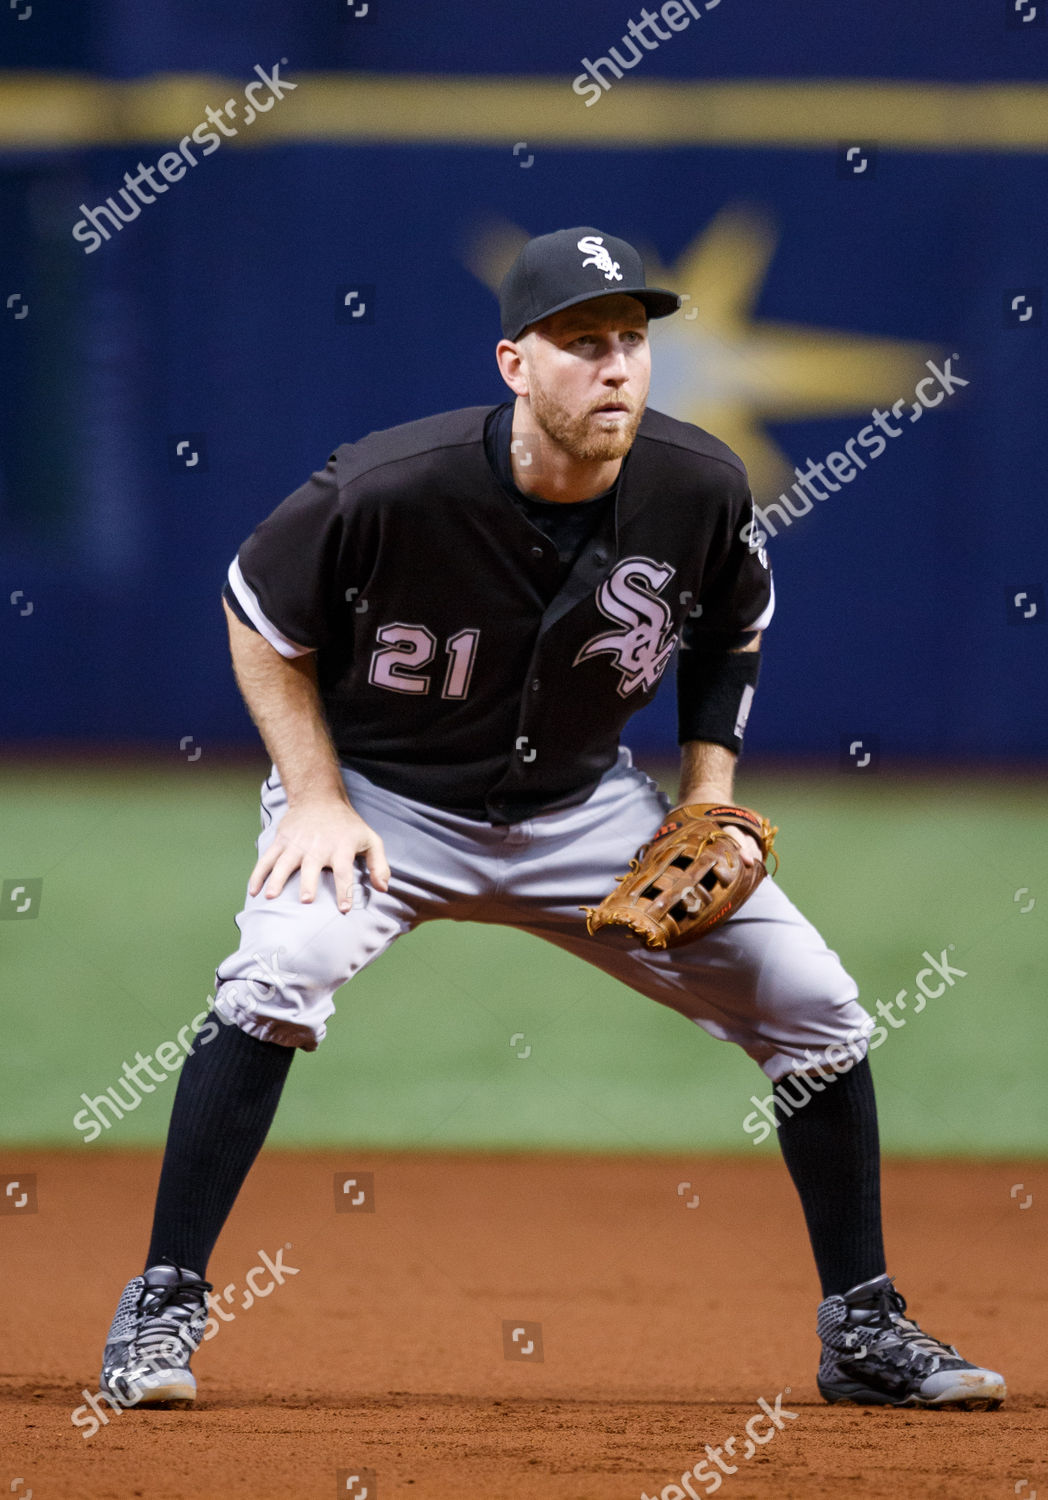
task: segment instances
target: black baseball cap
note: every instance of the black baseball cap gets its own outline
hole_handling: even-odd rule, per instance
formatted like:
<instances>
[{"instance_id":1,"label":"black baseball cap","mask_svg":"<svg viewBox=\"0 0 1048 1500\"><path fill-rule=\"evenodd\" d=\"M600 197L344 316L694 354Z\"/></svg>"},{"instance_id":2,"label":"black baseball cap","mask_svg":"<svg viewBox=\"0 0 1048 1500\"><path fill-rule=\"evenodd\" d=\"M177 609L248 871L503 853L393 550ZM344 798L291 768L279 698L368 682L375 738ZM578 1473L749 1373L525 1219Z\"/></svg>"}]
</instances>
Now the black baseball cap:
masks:
<instances>
[{"instance_id":1,"label":"black baseball cap","mask_svg":"<svg viewBox=\"0 0 1048 1500\"><path fill-rule=\"evenodd\" d=\"M528 240L503 279L499 293L501 324L504 337L515 340L527 326L563 309L599 296L627 293L643 303L650 318L665 317L681 308L681 296L668 290L646 287L643 261L631 244L588 225L569 229L561 229Z\"/></svg>"}]
</instances>

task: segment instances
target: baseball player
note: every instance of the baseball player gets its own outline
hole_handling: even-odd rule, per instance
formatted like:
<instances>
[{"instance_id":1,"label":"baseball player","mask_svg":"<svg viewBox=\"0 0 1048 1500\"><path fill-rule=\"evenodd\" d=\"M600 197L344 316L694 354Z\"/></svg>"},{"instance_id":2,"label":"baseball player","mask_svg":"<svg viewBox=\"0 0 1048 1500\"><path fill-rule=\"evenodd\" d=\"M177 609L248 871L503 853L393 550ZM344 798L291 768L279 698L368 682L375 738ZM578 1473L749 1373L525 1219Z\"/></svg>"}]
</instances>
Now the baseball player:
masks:
<instances>
[{"instance_id":1,"label":"baseball player","mask_svg":"<svg viewBox=\"0 0 1048 1500\"><path fill-rule=\"evenodd\" d=\"M230 567L224 597L236 679L274 764L261 792L262 833L239 924L240 946L217 968L214 1010L196 1037L179 1078L144 1271L124 1288L103 1355L102 1391L118 1404L190 1403L196 1391L189 1361L205 1330L210 1253L269 1128L295 1051L320 1045L340 987L421 922L444 918L512 925L585 960L748 1053L774 1083L778 1137L804 1212L821 1284L819 1389L828 1402L997 1408L1006 1394L1001 1375L969 1363L911 1321L886 1269L881 1233L878 1130L866 1045L873 1023L837 957L764 869L767 824L732 803L733 777L774 599L767 557L754 543L753 506L742 461L713 435L646 407L651 358L647 324L680 308L676 293L647 286L639 253L624 240L583 225L530 239L502 282L497 363L512 400L428 417L345 444L247 538ZM675 651L681 764L678 808L717 822L718 862L751 885L696 942L648 944L632 920L591 920L634 850L661 842L683 822L619 741L628 718L651 701ZM693 885L673 910L685 921L716 873Z\"/></svg>"}]
</instances>

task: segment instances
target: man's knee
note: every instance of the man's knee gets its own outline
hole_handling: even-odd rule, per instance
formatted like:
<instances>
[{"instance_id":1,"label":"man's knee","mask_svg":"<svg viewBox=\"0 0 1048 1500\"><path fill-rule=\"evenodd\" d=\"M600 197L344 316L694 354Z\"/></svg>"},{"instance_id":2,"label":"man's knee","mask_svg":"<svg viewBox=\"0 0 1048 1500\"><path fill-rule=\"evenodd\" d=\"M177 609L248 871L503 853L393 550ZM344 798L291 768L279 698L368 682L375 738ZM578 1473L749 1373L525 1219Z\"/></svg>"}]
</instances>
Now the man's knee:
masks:
<instances>
[{"instance_id":1,"label":"man's knee","mask_svg":"<svg viewBox=\"0 0 1048 1500\"><path fill-rule=\"evenodd\" d=\"M330 996L346 978L345 957L334 952L334 945L317 939L290 958L282 948L263 951L242 951L225 962L216 975L215 1008L220 1020L233 1024L257 1039L312 1052L325 1035L325 1021L334 1009Z\"/></svg>"}]
</instances>

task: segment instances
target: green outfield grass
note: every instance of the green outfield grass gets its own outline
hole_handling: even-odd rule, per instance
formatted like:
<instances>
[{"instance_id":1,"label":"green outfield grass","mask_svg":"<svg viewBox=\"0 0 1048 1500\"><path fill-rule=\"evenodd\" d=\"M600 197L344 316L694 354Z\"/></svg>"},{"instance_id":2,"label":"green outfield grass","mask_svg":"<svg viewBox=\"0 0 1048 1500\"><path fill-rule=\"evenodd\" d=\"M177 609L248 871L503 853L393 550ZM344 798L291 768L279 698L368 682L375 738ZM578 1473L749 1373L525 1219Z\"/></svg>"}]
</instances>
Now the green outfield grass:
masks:
<instances>
[{"instance_id":1,"label":"green outfield grass","mask_svg":"<svg viewBox=\"0 0 1048 1500\"><path fill-rule=\"evenodd\" d=\"M440 922L411 935L342 991L327 1041L316 1054L297 1058L271 1138L276 1143L613 1150L757 1151L741 1122L770 1086L745 1055L549 946L506 929ZM744 769L736 792L780 823L781 883L856 974L866 1006L912 987L924 953L946 950L967 976L886 1038L874 1057L885 1147L896 1153L1042 1154L1048 1145L1045 943L1048 908L1047 790L1029 781L793 775ZM119 1078L123 1064L168 1042L208 1003L215 965L236 943L235 923L258 827L257 790L264 770L211 769L205 759L171 766L0 767L3 881L44 878L39 915L0 921L5 1034L0 1056L0 1142L80 1143L73 1116ZM152 1095L84 1150L161 1142L177 1075L165 1076Z\"/></svg>"}]
</instances>

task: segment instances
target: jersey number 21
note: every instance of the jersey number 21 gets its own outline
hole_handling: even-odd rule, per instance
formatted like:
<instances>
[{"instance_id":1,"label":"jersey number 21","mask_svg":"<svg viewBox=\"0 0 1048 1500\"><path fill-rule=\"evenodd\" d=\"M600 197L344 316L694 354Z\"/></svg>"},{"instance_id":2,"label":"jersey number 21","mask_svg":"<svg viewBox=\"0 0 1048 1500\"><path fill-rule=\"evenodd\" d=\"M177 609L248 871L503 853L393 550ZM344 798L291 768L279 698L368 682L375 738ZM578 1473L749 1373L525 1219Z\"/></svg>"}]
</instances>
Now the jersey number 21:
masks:
<instances>
[{"instance_id":1,"label":"jersey number 21","mask_svg":"<svg viewBox=\"0 0 1048 1500\"><path fill-rule=\"evenodd\" d=\"M425 694L429 692L431 676L422 670L433 661L438 645L436 636L425 626L396 622L379 628L375 638L383 644L372 653L368 677L373 685L402 693ZM468 629L450 636L444 645L448 660L441 692L442 698L463 699L467 694L481 631Z\"/></svg>"}]
</instances>

